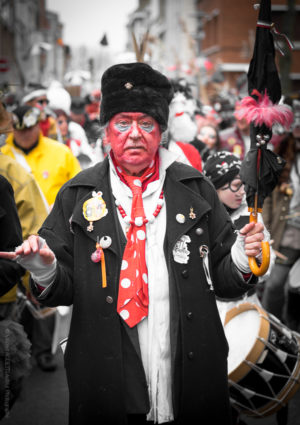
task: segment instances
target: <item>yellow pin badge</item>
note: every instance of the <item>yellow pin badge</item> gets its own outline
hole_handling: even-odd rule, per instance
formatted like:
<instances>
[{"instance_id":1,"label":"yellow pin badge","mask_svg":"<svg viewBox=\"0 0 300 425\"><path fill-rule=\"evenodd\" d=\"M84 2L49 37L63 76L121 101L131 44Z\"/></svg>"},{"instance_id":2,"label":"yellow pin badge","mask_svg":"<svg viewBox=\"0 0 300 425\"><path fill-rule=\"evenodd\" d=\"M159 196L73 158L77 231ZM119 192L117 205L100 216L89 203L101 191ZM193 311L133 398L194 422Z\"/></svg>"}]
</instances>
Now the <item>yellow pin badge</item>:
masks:
<instances>
[{"instance_id":1,"label":"yellow pin badge","mask_svg":"<svg viewBox=\"0 0 300 425\"><path fill-rule=\"evenodd\" d=\"M106 203L102 197L102 193L101 191L97 192L94 191L92 194L92 198L91 198L84 202L83 207L83 212L84 218L90 223L87 227L87 231L92 232L94 229L93 222L99 220L107 215L108 211L106 207Z\"/></svg>"}]
</instances>

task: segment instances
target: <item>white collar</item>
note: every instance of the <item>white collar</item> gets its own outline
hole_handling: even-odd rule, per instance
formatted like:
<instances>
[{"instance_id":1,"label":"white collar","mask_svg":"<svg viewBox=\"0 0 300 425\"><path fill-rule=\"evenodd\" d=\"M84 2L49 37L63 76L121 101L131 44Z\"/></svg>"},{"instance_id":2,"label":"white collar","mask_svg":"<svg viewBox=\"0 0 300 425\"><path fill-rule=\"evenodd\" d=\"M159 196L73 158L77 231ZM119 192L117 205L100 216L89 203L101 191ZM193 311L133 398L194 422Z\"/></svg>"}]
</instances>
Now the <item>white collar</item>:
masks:
<instances>
[{"instance_id":1,"label":"white collar","mask_svg":"<svg viewBox=\"0 0 300 425\"><path fill-rule=\"evenodd\" d=\"M147 188L143 193L143 198L148 196L157 190L158 186L160 186L161 182L164 181L165 175L167 169L171 164L177 160L177 155L163 147L159 147L159 180L154 181L148 184ZM132 197L132 193L129 187L125 183L121 182L119 178L116 170L110 155L108 155L109 159L110 167L111 172L113 173L114 177L117 177L121 184L123 188L126 192L127 196Z\"/></svg>"}]
</instances>

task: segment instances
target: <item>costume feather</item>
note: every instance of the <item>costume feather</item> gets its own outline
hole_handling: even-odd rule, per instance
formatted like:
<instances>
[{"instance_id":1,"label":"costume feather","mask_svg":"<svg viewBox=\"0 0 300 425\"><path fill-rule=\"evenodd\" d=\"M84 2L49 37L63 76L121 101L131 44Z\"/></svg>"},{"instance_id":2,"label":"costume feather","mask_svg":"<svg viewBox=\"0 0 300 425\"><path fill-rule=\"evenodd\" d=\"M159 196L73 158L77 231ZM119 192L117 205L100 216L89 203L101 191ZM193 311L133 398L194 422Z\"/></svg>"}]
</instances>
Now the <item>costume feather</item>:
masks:
<instances>
[{"instance_id":1,"label":"costume feather","mask_svg":"<svg viewBox=\"0 0 300 425\"><path fill-rule=\"evenodd\" d=\"M257 126L261 126L264 124L270 128L276 123L280 124L288 129L293 122L293 114L291 110L288 105L278 104L273 103L268 96L265 90L264 96L256 90L253 90L251 94L257 96L258 100L254 99L252 96L248 96L242 99L239 106L234 114L237 119L245 119L249 123L253 122Z\"/></svg>"}]
</instances>

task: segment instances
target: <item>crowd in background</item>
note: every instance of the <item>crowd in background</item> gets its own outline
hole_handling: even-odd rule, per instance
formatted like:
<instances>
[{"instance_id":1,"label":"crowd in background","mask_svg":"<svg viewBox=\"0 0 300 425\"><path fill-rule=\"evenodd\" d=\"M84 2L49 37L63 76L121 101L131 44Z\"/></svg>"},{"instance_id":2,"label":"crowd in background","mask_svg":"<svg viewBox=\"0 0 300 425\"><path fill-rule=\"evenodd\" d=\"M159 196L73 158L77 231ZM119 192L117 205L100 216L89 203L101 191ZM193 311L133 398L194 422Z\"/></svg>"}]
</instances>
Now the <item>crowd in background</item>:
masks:
<instances>
[{"instance_id":1,"label":"crowd in background","mask_svg":"<svg viewBox=\"0 0 300 425\"><path fill-rule=\"evenodd\" d=\"M85 96L73 96L60 84L55 82L46 88L38 84L30 84L23 93L12 92L8 86L1 89L0 142L0 174L7 179L13 190L16 209L20 223L19 238L14 238L8 246L1 240L0 251L14 249L15 245L39 229L53 205L56 195L63 184L82 170L103 160L110 149L99 122L101 106L101 90L94 90ZM272 196L266 198L263 219L270 236L275 259L268 276L261 280L256 294L264 307L293 329L299 331L300 327L299 302L300 297L299 280L295 282L295 266L299 258L300 247L300 93L283 99L294 111L294 122L291 129L273 128L273 135L268 148L280 155L287 163ZM212 158L218 158L217 167L227 163L225 152L242 162L250 148L250 126L246 121L237 119L235 114L240 105L239 96L228 96L210 105L204 105L193 93L193 87L183 78L172 81L175 94L170 105L169 128L163 136L162 145L178 155L178 160L196 168L211 178L209 165ZM0 320L12 319L22 324L30 341L32 355L41 369L51 371L56 369L54 336L57 331L57 312L53 309L41 308L29 291L28 274L17 265L13 272L2 273L0 280ZM237 181L239 177L237 171L234 184L225 188L245 199L244 185ZM8 225L3 223L5 198L1 195L0 231ZM1 270L7 270L5 260L1 260ZM231 217L236 208L228 207ZM7 118L12 116L12 122Z\"/></svg>"}]
</instances>

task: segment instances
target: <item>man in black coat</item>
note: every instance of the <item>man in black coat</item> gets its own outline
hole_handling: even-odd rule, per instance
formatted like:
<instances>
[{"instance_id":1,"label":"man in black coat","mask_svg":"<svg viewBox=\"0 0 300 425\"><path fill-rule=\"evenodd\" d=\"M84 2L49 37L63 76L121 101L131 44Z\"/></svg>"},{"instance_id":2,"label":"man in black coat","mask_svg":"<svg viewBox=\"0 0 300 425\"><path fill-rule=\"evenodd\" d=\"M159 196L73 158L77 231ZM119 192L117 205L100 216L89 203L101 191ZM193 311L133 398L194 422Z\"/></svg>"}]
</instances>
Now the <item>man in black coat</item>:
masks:
<instances>
[{"instance_id":1,"label":"man in black coat","mask_svg":"<svg viewBox=\"0 0 300 425\"><path fill-rule=\"evenodd\" d=\"M100 120L111 146L111 152L103 162L83 171L63 186L58 195L52 211L39 232L40 236L31 236L13 253L5 254L10 258L15 258L31 271L33 292L40 302L50 306L73 305L73 314L65 356L65 362L70 396L69 423L73 425L99 424L195 423L214 423L230 424L230 408L228 392L227 363L228 346L217 309L215 295L226 298L241 296L257 282L248 265L248 256L259 256L263 226L258 223L247 223L237 238L230 219L220 202L213 186L203 175L193 168L177 162L176 156L159 145L168 122L169 103L172 98L172 88L167 78L144 63L118 64L108 69L102 76L102 99Z\"/></svg>"}]
</instances>

